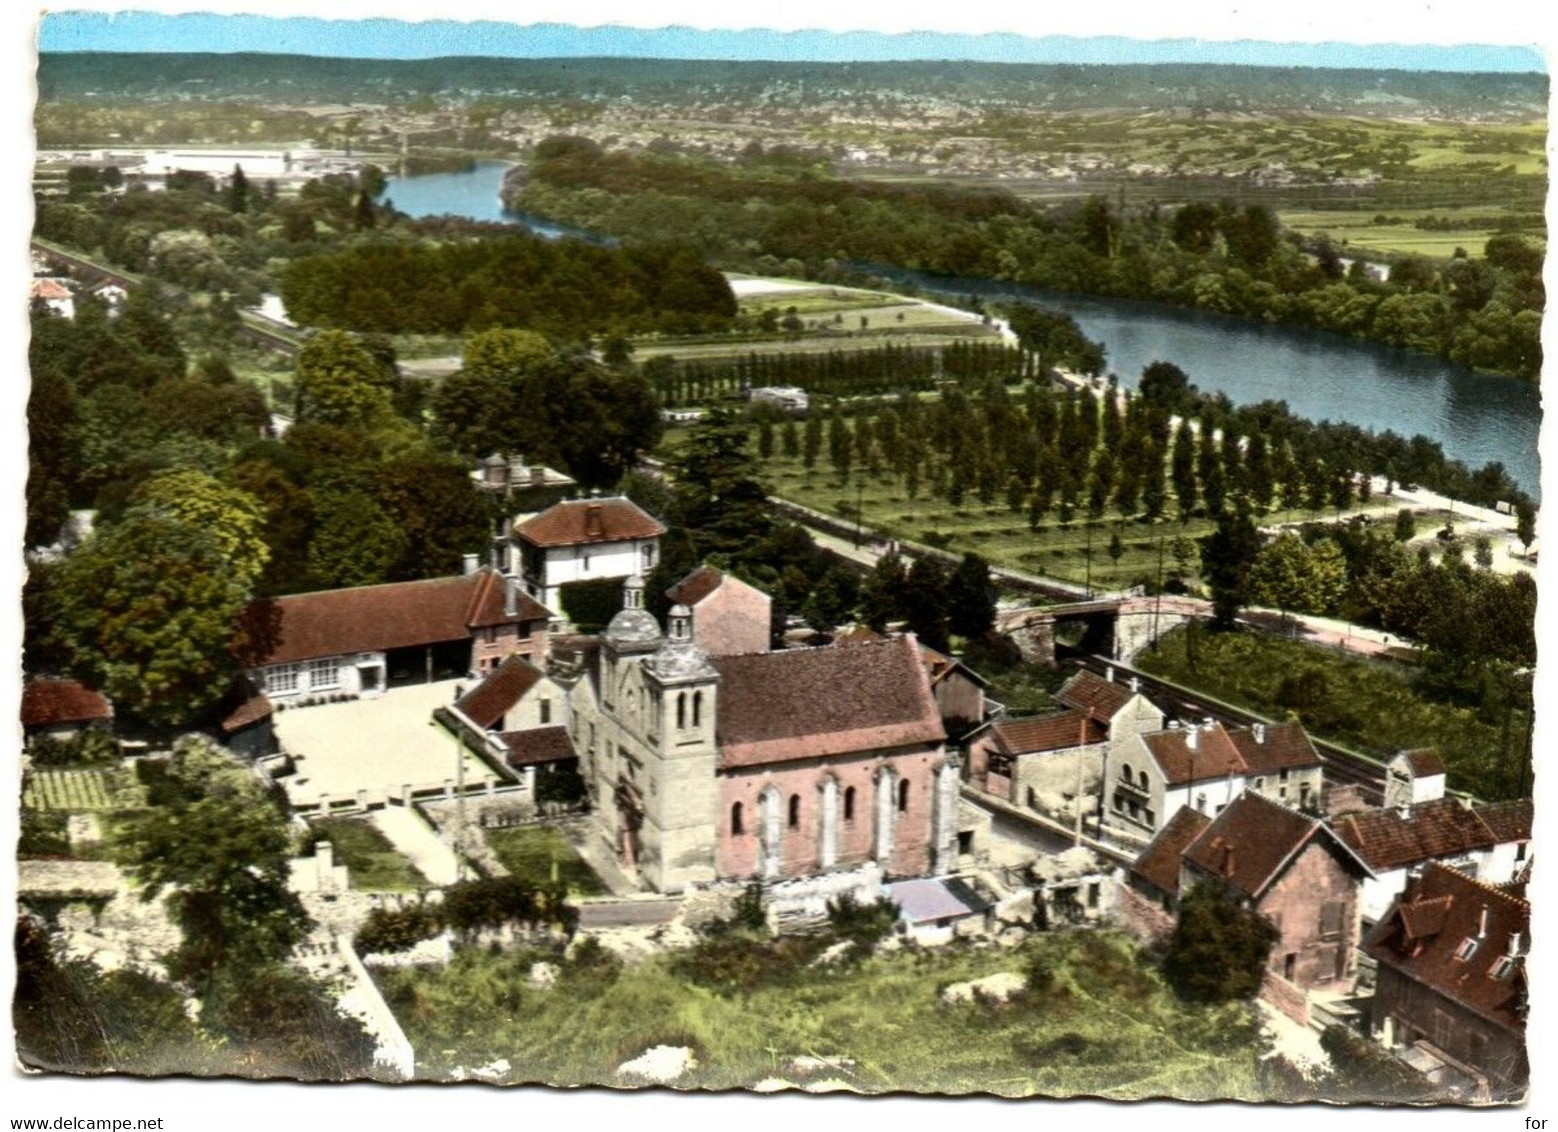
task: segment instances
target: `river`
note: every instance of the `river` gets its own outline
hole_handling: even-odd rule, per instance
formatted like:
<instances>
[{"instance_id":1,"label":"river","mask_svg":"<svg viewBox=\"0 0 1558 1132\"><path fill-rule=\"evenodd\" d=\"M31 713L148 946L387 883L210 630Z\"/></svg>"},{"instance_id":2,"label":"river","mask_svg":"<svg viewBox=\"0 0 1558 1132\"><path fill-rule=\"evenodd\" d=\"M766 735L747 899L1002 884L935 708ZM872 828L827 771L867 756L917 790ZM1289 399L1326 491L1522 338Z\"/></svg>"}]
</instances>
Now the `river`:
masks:
<instances>
[{"instance_id":1,"label":"river","mask_svg":"<svg viewBox=\"0 0 1558 1132\"><path fill-rule=\"evenodd\" d=\"M1109 369L1119 374L1122 385L1133 388L1144 366L1155 360L1172 361L1204 391L1221 391L1237 404L1283 399L1298 416L1348 422L1379 431L1390 429L1408 438L1419 433L1440 443L1447 455L1474 468L1500 461L1518 485L1535 496L1539 493L1538 435L1542 413L1537 382L1480 374L1441 360L1324 333L1268 325L1161 304L1062 294L983 279L938 277L893 270L882 274L943 294L1029 300L1070 313L1088 337L1105 343ZM414 216L450 214L518 224L549 238L590 235L528 214L505 212L498 194L508 162L480 162L474 171L393 178L385 194L399 210Z\"/></svg>"}]
</instances>

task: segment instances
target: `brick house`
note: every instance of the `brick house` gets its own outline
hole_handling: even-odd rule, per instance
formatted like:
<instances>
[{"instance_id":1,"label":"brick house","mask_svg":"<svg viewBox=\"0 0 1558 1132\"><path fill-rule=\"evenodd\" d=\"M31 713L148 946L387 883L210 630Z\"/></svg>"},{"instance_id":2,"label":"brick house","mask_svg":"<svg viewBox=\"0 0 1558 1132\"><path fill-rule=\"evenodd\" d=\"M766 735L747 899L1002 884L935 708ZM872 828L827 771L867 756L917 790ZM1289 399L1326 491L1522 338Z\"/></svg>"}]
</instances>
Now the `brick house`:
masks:
<instances>
[{"instance_id":1,"label":"brick house","mask_svg":"<svg viewBox=\"0 0 1558 1132\"><path fill-rule=\"evenodd\" d=\"M1438 861L1479 880L1498 885L1513 882L1530 861L1534 813L1531 799L1476 805L1457 798L1435 797L1415 805L1367 810L1335 819L1333 825L1339 837L1369 865L1374 874L1363 886L1363 916L1366 924L1378 923L1384 917L1393 901L1405 891L1411 872Z\"/></svg>"},{"instance_id":2,"label":"brick house","mask_svg":"<svg viewBox=\"0 0 1558 1132\"><path fill-rule=\"evenodd\" d=\"M693 635L711 657L769 651L772 627L772 600L767 593L707 564L698 567L668 589L665 594L673 604L685 605L691 610Z\"/></svg>"},{"instance_id":3,"label":"brick house","mask_svg":"<svg viewBox=\"0 0 1558 1132\"><path fill-rule=\"evenodd\" d=\"M242 649L252 681L275 702L301 701L334 696L372 696L392 687L487 672L516 652L535 662L545 661L549 612L519 590L517 584L489 567L474 568L459 576L293 595L251 602L242 616Z\"/></svg>"},{"instance_id":4,"label":"brick house","mask_svg":"<svg viewBox=\"0 0 1558 1132\"><path fill-rule=\"evenodd\" d=\"M1368 935L1363 951L1379 965L1370 1021L1379 1040L1440 1085L1466 1084L1473 1100L1517 1100L1530 1080L1525 1036L1528 989L1526 959L1529 948L1530 904L1519 895L1437 863L1428 865Z\"/></svg>"},{"instance_id":5,"label":"brick house","mask_svg":"<svg viewBox=\"0 0 1558 1132\"><path fill-rule=\"evenodd\" d=\"M1371 874L1368 866L1320 820L1297 812L1255 793L1242 794L1226 807L1183 849L1177 898L1182 898L1195 884L1220 884L1278 928L1279 937L1272 949L1266 980L1305 991L1316 986L1346 989L1355 976L1360 924L1360 881Z\"/></svg>"},{"instance_id":6,"label":"brick house","mask_svg":"<svg viewBox=\"0 0 1558 1132\"><path fill-rule=\"evenodd\" d=\"M666 533L666 527L624 496L559 502L513 528L513 546L517 559L517 572L528 595L550 609L561 611L560 587L573 582L626 578L647 574L658 562L660 537Z\"/></svg>"},{"instance_id":7,"label":"brick house","mask_svg":"<svg viewBox=\"0 0 1558 1132\"><path fill-rule=\"evenodd\" d=\"M715 879L754 879L775 882L871 866L888 875L913 876L950 869L957 850L957 763L944 752L944 731L913 635L875 643L711 657L695 638L691 610L673 606L668 634L642 606L642 581L634 578L625 586L625 603L594 648L581 648L570 691L571 724L601 837L622 862L659 891L674 891Z\"/></svg>"}]
</instances>

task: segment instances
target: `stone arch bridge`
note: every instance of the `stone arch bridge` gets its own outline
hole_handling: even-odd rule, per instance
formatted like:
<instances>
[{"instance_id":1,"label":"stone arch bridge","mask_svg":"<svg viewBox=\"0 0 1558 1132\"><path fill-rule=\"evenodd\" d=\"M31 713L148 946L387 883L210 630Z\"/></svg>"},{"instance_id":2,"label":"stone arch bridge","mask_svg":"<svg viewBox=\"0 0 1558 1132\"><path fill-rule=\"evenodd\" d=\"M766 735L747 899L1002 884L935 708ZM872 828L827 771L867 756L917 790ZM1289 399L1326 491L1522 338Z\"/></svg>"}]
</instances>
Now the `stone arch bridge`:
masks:
<instances>
[{"instance_id":1,"label":"stone arch bridge","mask_svg":"<svg viewBox=\"0 0 1558 1132\"><path fill-rule=\"evenodd\" d=\"M1075 644L1081 651L1131 664L1156 638L1193 619L1210 617L1210 604L1202 600L1170 595L1148 597L1110 597L1043 607L1027 607L998 613L995 630L1013 640L1027 662L1054 666L1057 634L1064 639L1080 627L1080 640Z\"/></svg>"}]
</instances>

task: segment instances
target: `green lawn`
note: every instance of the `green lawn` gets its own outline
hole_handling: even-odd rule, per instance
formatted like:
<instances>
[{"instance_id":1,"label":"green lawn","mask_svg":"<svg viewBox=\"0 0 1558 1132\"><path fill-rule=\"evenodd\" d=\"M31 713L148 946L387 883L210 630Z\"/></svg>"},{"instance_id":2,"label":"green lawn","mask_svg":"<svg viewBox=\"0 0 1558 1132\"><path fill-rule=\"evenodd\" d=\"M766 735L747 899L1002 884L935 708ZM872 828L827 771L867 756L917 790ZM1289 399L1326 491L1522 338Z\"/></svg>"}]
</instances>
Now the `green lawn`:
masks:
<instances>
[{"instance_id":1,"label":"green lawn","mask_svg":"<svg viewBox=\"0 0 1558 1132\"><path fill-rule=\"evenodd\" d=\"M510 873L538 886L551 883L555 867L556 878L577 895L600 895L608 891L599 878L582 859L563 833L551 827L534 826L484 831L487 842Z\"/></svg>"},{"instance_id":2,"label":"green lawn","mask_svg":"<svg viewBox=\"0 0 1558 1132\"><path fill-rule=\"evenodd\" d=\"M1427 700L1413 690L1411 671L1394 662L1365 660L1301 642L1253 633L1196 633L1191 663L1187 630L1177 629L1163 637L1158 651L1144 653L1137 662L1145 670L1277 719L1293 712L1313 734L1385 759L1400 749L1432 747L1445 758L1449 787L1489 799L1528 794L1530 753L1525 744L1525 717L1516 711L1509 721L1480 718L1477 710Z\"/></svg>"},{"instance_id":3,"label":"green lawn","mask_svg":"<svg viewBox=\"0 0 1558 1132\"><path fill-rule=\"evenodd\" d=\"M674 955L652 958L618 973L567 965L553 990L530 990L524 978L537 955L462 951L446 970L388 970L375 975L417 1052L419 1072L437 1078L456 1065L473 1066L505 1057L514 1065L509 1080L571 1085L614 1084L616 1066L655 1045L691 1046L699 1064L677 1086L713 1089L745 1088L772 1077L797 1082L838 1077L864 1092L902 1091L1042 1096L1093 1095L1116 1099L1156 1097L1257 1099L1258 1042L1243 1004L1214 1008L1184 1005L1166 989L1146 953L1130 940L1108 932L1045 935L1011 951L953 946L934 951L913 950L840 967L800 968L726 996L677 974ZM1039 956L1049 957L1056 975L1049 989L1002 1006L941 1004L944 985L1005 971L1022 973ZM805 1075L788 1064L800 1055L854 1063Z\"/></svg>"},{"instance_id":4,"label":"green lawn","mask_svg":"<svg viewBox=\"0 0 1558 1132\"><path fill-rule=\"evenodd\" d=\"M348 866L352 888L373 891L414 891L433 887L426 877L386 839L380 831L362 818L317 818L310 823L317 839L328 839L332 844L336 863Z\"/></svg>"}]
</instances>

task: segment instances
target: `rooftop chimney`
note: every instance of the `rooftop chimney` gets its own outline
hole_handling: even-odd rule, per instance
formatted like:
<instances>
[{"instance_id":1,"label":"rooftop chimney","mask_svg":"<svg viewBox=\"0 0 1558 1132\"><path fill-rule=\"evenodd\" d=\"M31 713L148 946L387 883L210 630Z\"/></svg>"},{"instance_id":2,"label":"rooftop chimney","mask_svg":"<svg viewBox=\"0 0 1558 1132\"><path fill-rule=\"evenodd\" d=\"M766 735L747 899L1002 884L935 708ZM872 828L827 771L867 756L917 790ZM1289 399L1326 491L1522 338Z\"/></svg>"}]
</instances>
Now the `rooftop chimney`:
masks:
<instances>
[{"instance_id":1,"label":"rooftop chimney","mask_svg":"<svg viewBox=\"0 0 1558 1132\"><path fill-rule=\"evenodd\" d=\"M505 592L504 615L508 617L516 616L518 611L518 580L511 576L505 578Z\"/></svg>"},{"instance_id":2,"label":"rooftop chimney","mask_svg":"<svg viewBox=\"0 0 1558 1132\"><path fill-rule=\"evenodd\" d=\"M544 486L546 478L546 470L544 466L540 465L534 465L529 470L529 475L532 486Z\"/></svg>"},{"instance_id":3,"label":"rooftop chimney","mask_svg":"<svg viewBox=\"0 0 1558 1132\"><path fill-rule=\"evenodd\" d=\"M465 576L475 575L478 567L479 555L475 553L467 553L462 555L462 569Z\"/></svg>"},{"instance_id":4,"label":"rooftop chimney","mask_svg":"<svg viewBox=\"0 0 1558 1132\"><path fill-rule=\"evenodd\" d=\"M1199 731L1193 724L1186 726L1186 743L1189 750L1194 752L1198 749Z\"/></svg>"},{"instance_id":5,"label":"rooftop chimney","mask_svg":"<svg viewBox=\"0 0 1558 1132\"><path fill-rule=\"evenodd\" d=\"M1132 694L1135 694L1139 692L1140 684L1139 678L1133 675L1128 682L1129 687Z\"/></svg>"},{"instance_id":6,"label":"rooftop chimney","mask_svg":"<svg viewBox=\"0 0 1558 1132\"><path fill-rule=\"evenodd\" d=\"M584 529L586 537L596 539L604 538L604 533L601 504L597 502L591 502L587 504Z\"/></svg>"},{"instance_id":7,"label":"rooftop chimney","mask_svg":"<svg viewBox=\"0 0 1558 1132\"><path fill-rule=\"evenodd\" d=\"M1209 730L1213 728L1215 724L1215 720L1210 716L1205 716L1202 721L1204 729Z\"/></svg>"},{"instance_id":8,"label":"rooftop chimney","mask_svg":"<svg viewBox=\"0 0 1558 1132\"><path fill-rule=\"evenodd\" d=\"M1257 722L1253 726L1252 731L1254 740L1256 744L1264 744L1266 736L1266 731L1265 724Z\"/></svg>"},{"instance_id":9,"label":"rooftop chimney","mask_svg":"<svg viewBox=\"0 0 1558 1132\"><path fill-rule=\"evenodd\" d=\"M1113 683L1115 672L1113 665L1106 666L1104 677L1107 682Z\"/></svg>"},{"instance_id":10,"label":"rooftop chimney","mask_svg":"<svg viewBox=\"0 0 1558 1132\"><path fill-rule=\"evenodd\" d=\"M527 477L528 472L522 455L513 455L508 462L508 483L511 487L519 484Z\"/></svg>"}]
</instances>

